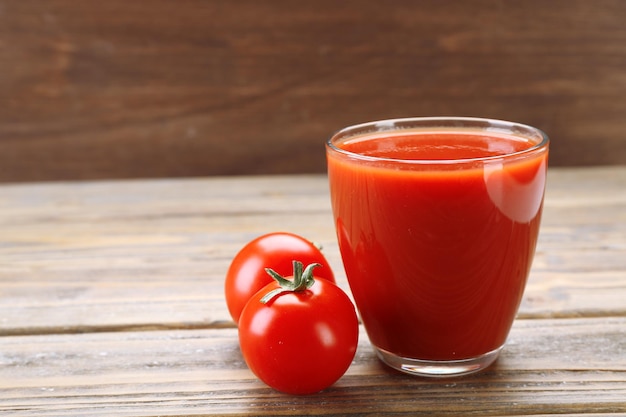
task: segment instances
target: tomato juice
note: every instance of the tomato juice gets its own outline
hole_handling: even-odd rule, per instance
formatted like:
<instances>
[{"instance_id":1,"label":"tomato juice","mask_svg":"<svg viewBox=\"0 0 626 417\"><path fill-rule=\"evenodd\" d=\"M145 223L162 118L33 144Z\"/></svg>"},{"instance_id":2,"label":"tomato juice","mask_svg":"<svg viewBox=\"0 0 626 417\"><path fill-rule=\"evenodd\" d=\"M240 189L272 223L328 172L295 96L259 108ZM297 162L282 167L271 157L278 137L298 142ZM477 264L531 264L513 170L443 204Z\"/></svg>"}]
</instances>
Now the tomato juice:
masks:
<instances>
[{"instance_id":1,"label":"tomato juice","mask_svg":"<svg viewBox=\"0 0 626 417\"><path fill-rule=\"evenodd\" d=\"M340 251L351 290L371 342L378 349L401 357L430 361L455 361L473 358L498 350L504 345L521 300L537 242L544 193L547 163L547 145L539 147L538 142L517 135L471 129L445 130L404 129L358 135L329 142L327 154L331 198Z\"/></svg>"}]
</instances>

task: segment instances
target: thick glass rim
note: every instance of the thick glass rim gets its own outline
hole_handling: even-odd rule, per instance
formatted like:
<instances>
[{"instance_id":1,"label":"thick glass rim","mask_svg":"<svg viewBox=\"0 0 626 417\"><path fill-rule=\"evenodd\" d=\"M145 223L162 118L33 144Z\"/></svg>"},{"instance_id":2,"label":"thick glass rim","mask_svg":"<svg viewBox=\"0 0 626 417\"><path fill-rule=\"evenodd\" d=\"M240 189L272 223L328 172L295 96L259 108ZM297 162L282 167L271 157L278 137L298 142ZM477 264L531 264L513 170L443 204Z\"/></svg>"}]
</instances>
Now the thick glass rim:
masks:
<instances>
[{"instance_id":1,"label":"thick glass rim","mask_svg":"<svg viewBox=\"0 0 626 417\"><path fill-rule=\"evenodd\" d=\"M550 140L546 133L539 129L529 125L497 119L472 117L413 117L377 120L349 126L335 132L326 142L327 149L350 158L367 162L377 162L414 165L446 165L453 164L458 165L518 158L545 151L548 147ZM336 145L337 141L358 137L379 134L387 132L399 132L420 129L424 130L449 131L471 131L500 134L530 139L537 138L537 143L528 148L519 151L498 155L456 159L403 159L365 155L343 149Z\"/></svg>"}]
</instances>

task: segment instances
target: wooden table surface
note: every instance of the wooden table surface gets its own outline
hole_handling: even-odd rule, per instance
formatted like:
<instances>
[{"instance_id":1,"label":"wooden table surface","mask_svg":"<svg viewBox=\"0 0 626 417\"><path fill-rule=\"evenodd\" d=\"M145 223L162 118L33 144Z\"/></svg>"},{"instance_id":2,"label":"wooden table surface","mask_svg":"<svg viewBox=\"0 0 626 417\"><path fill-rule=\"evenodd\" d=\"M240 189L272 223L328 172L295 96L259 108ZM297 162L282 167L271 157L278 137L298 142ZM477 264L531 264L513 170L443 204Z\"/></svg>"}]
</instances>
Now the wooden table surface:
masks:
<instances>
[{"instance_id":1,"label":"wooden table surface","mask_svg":"<svg viewBox=\"0 0 626 417\"><path fill-rule=\"evenodd\" d=\"M334 235L326 178L321 175L54 183L10 184L0 185L0 416L128 416L246 414L376 414L391 413L451 415L626 415L626 167L550 169L543 224L534 265L519 315L500 359L484 373L456 379L424 379L393 372L378 362L363 331L354 364L335 385L317 395L298 397L281 394L264 385L247 369L239 351L236 330L228 315L223 296L223 278L232 256L249 240L268 231L287 230L321 243L342 287L347 288Z\"/></svg>"}]
</instances>

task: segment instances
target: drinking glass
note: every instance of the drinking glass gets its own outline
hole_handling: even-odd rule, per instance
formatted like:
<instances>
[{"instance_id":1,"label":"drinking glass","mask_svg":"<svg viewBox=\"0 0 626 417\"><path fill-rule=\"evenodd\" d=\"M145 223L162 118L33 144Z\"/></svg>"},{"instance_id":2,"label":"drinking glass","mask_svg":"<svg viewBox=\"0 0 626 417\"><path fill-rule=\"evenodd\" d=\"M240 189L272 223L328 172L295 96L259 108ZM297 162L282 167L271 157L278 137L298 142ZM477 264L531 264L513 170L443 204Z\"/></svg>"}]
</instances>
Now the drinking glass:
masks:
<instances>
[{"instance_id":1,"label":"drinking glass","mask_svg":"<svg viewBox=\"0 0 626 417\"><path fill-rule=\"evenodd\" d=\"M537 243L546 179L549 139L541 130L526 125L493 119L432 117L376 121L348 127L334 134L326 145L331 202L341 256L350 288L370 341L381 360L395 369L412 374L430 376L455 376L482 370L495 361L504 345L521 301Z\"/></svg>"}]
</instances>

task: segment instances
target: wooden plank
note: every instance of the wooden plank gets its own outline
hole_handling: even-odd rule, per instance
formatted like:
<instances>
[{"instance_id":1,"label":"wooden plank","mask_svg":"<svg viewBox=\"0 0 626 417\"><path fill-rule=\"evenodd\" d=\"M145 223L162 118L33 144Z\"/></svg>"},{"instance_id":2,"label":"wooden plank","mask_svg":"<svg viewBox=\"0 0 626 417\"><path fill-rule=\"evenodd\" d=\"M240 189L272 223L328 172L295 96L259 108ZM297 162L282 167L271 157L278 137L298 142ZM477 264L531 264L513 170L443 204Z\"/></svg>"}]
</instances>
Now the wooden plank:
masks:
<instances>
[{"instance_id":1,"label":"wooden plank","mask_svg":"<svg viewBox=\"0 0 626 417\"><path fill-rule=\"evenodd\" d=\"M547 320L518 320L499 361L483 374L457 379L422 379L394 372L384 367L376 358L363 331L354 363L336 385L319 394L302 397L287 396L273 391L255 378L245 365L238 349L236 329L226 329L96 333L71 335L16 336L0 338L0 413L4 416L44 416L61 415L86 416L113 415L121 416L247 414L261 415L294 414L345 414L374 415L397 412L419 415L435 412L439 415L476 415L487 416L561 414L574 415L618 415L626 410L626 318Z\"/></svg>"},{"instance_id":2,"label":"wooden plank","mask_svg":"<svg viewBox=\"0 0 626 417\"><path fill-rule=\"evenodd\" d=\"M36 334L129 329L232 327L223 299L223 279L231 259L244 244L255 236L271 231L286 230L301 234L322 245L342 287L348 291L335 238L325 176L280 177L276 176L176 180L7 185L0 187L0 334ZM589 168L576 170L558 169L551 171L543 225L534 266L520 311L520 317L626 316L624 297L626 286L626 168Z\"/></svg>"},{"instance_id":3,"label":"wooden plank","mask_svg":"<svg viewBox=\"0 0 626 417\"><path fill-rule=\"evenodd\" d=\"M221 179L180 181L79 183L51 185L5 186L0 193L0 238L3 256L0 261L0 332L10 332L33 326L28 332L60 332L66 326L86 330L95 328L197 326L218 325L229 318L223 300L223 278L230 260L243 244L254 236L279 229L299 233L329 248L336 270L340 269L337 252L331 250L335 244L326 180L320 177L278 178Z\"/></svg>"},{"instance_id":4,"label":"wooden plank","mask_svg":"<svg viewBox=\"0 0 626 417\"><path fill-rule=\"evenodd\" d=\"M544 129L553 139L552 165L625 164L626 97L626 3L618 0L529 0L508 5L498 0L459 2L423 0L294 2L290 1L152 0L149 5L121 0L75 2L70 0L0 0L0 181L27 181L108 178L323 172L325 168L323 143L333 131L351 124L391 117L452 115L492 117L528 123Z\"/></svg>"}]
</instances>

